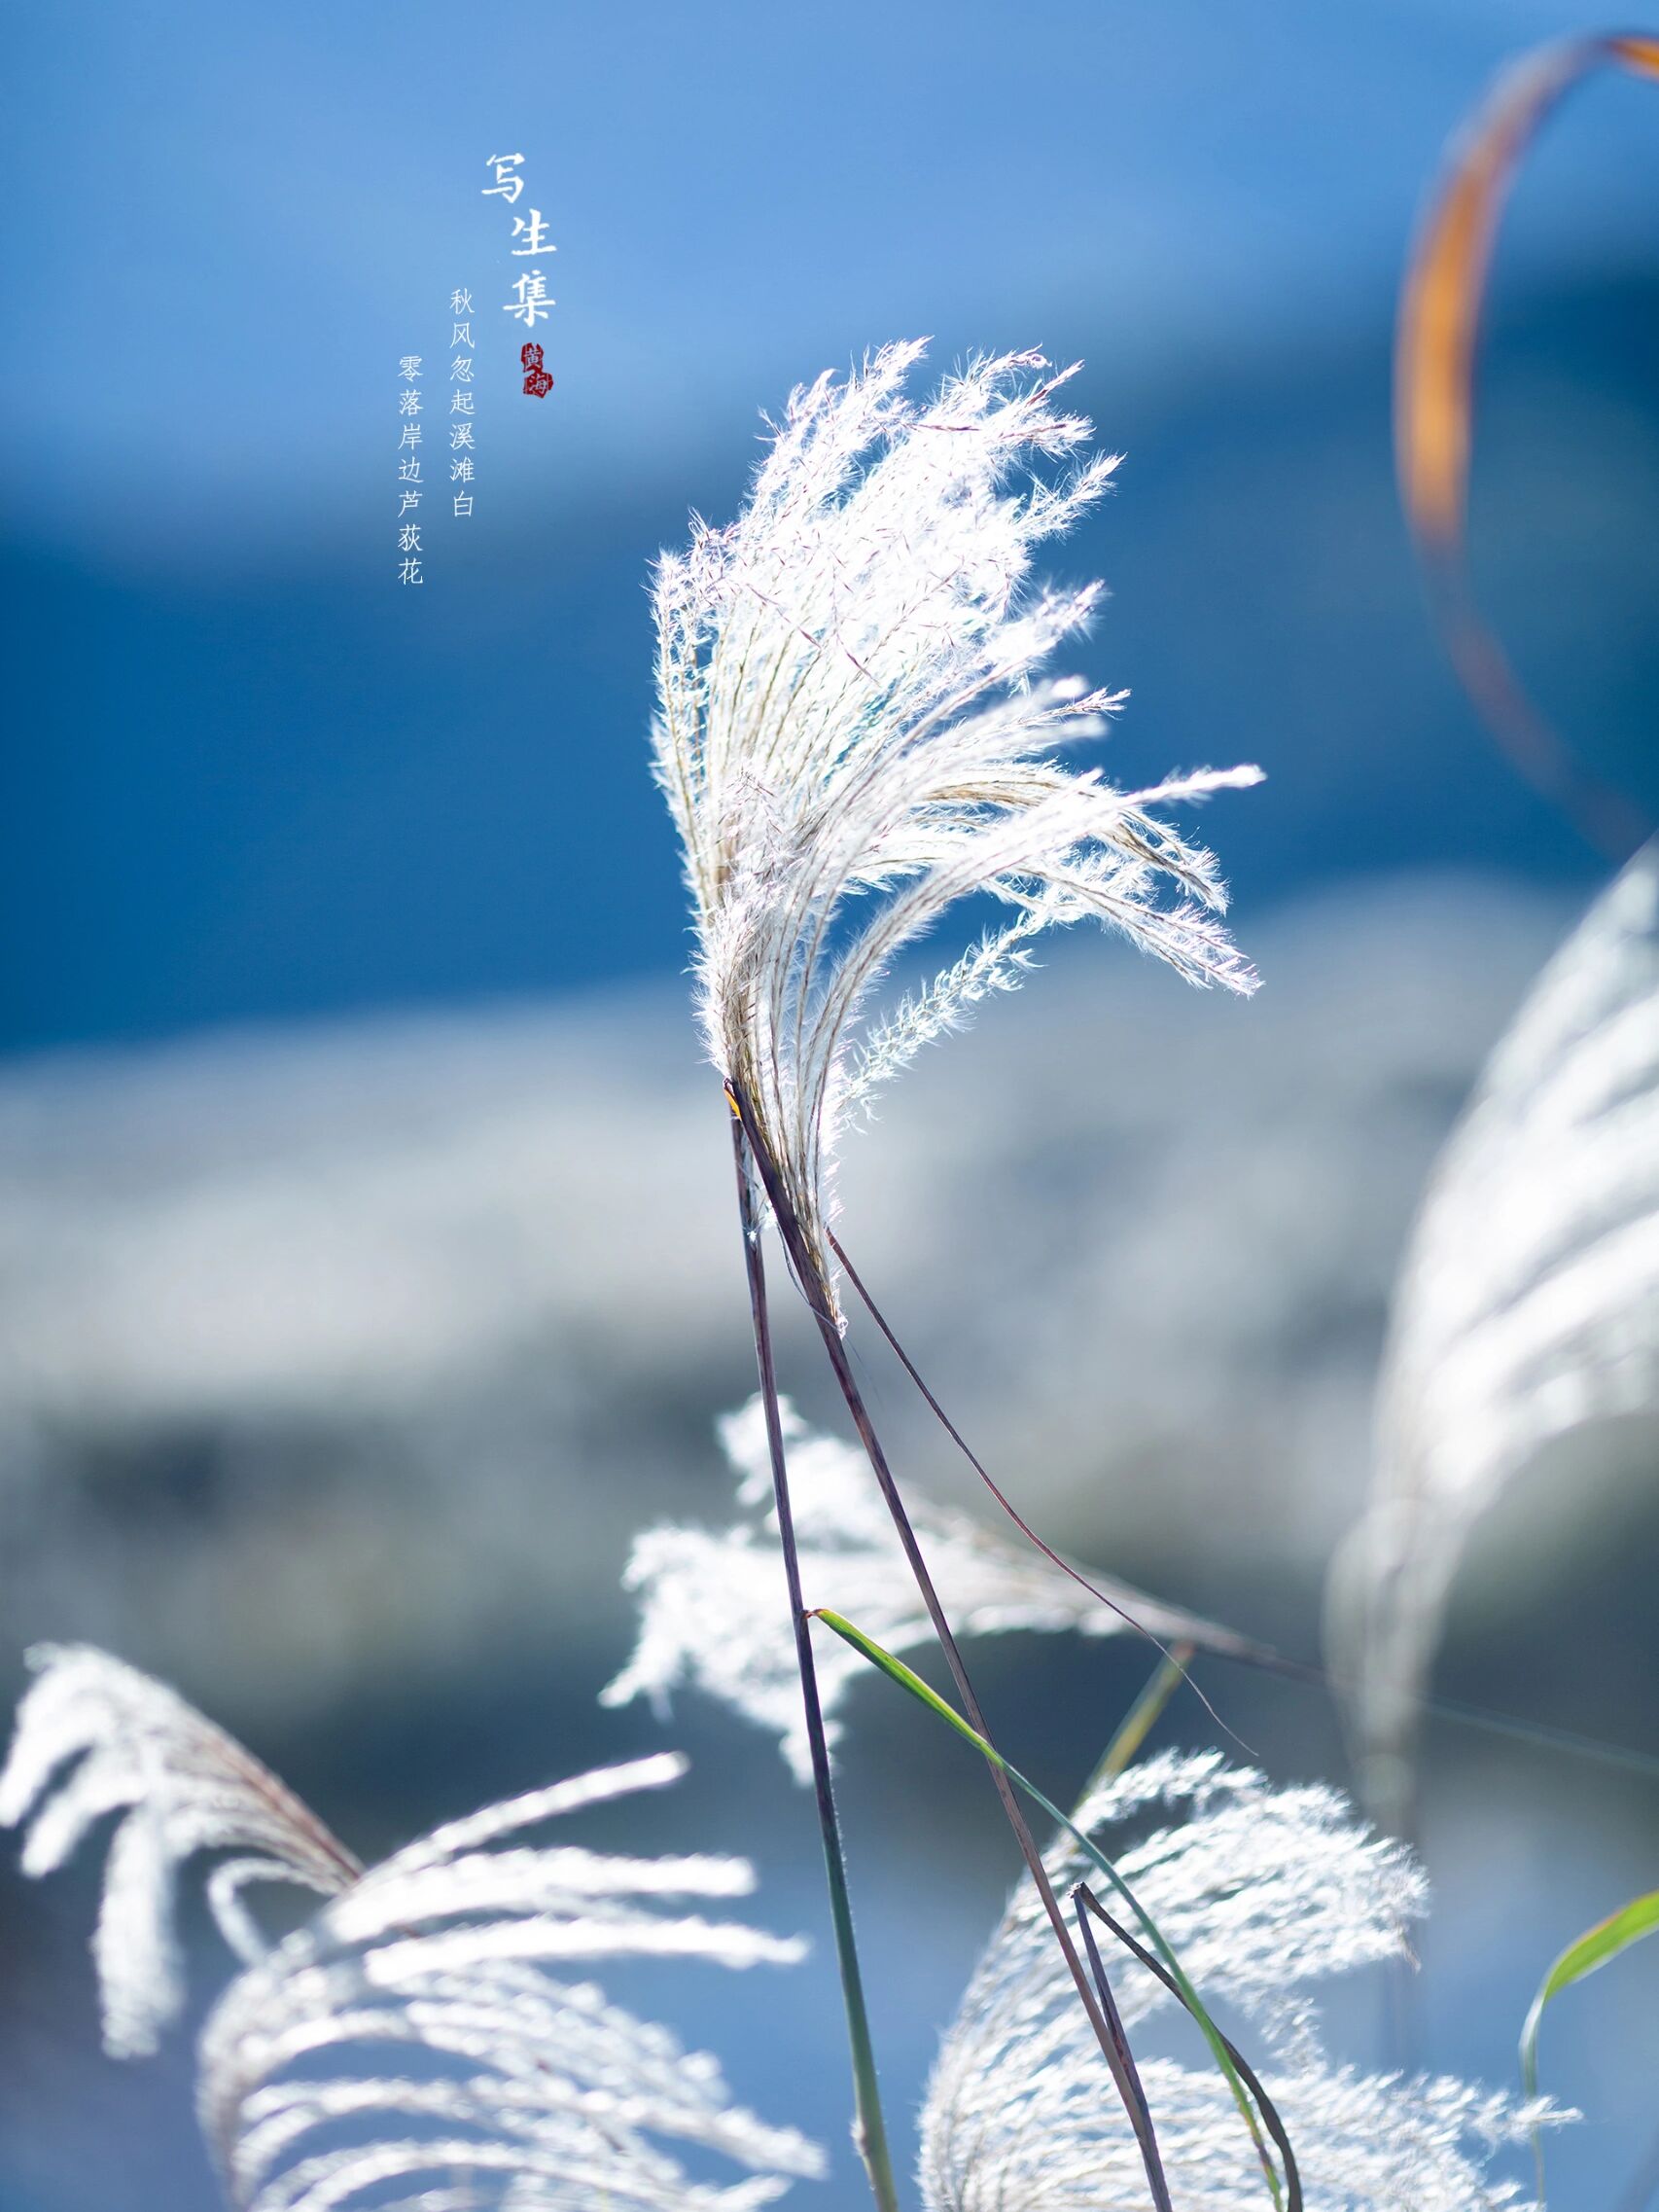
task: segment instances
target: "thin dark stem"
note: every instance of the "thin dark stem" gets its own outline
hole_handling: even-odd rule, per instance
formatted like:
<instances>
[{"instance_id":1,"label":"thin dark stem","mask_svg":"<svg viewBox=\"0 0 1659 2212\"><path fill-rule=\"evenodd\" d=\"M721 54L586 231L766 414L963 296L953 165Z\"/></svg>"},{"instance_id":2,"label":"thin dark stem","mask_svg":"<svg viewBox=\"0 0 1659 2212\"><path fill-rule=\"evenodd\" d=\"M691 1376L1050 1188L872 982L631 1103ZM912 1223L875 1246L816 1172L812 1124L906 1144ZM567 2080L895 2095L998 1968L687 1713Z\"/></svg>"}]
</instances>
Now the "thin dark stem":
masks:
<instances>
[{"instance_id":1,"label":"thin dark stem","mask_svg":"<svg viewBox=\"0 0 1659 2212\"><path fill-rule=\"evenodd\" d=\"M734 1118L733 1140L753 1332L764 1411L776 1512L793 1625L835 1944L852 2055L855 2101L855 2141L868 2176L879 2212L898 2212L898 2199L880 2096L863 1979L854 1934L842 1838L834 1803L826 1734L808 1622L803 1601L776 1379L759 1223L755 1216L742 1126Z\"/></svg>"},{"instance_id":2,"label":"thin dark stem","mask_svg":"<svg viewBox=\"0 0 1659 2212\"><path fill-rule=\"evenodd\" d=\"M1303 2212L1303 2194L1296 2161L1285 2124L1254 2072L1229 2039L1220 2038L1239 2076L1257 2106L1263 2122L1285 2163L1286 2212ZM1106 1926L1115 1939L1190 2012L1184 1992L1161 1962L1106 1909L1092 1889L1080 1881L1072 1894L1080 1915L1084 1908ZM1263 2158L1270 2182L1275 2178ZM1089 1955L1096 1956L1091 1943Z\"/></svg>"},{"instance_id":3,"label":"thin dark stem","mask_svg":"<svg viewBox=\"0 0 1659 2212\"><path fill-rule=\"evenodd\" d=\"M1073 1893L1079 1936L1086 1955L1100 2004L1112 2036L1112 2048L1109 2057L1116 2084L1139 2146L1156 2212L1173 2212L1149 2107L1084 1907L1082 1884Z\"/></svg>"},{"instance_id":4,"label":"thin dark stem","mask_svg":"<svg viewBox=\"0 0 1659 2212\"><path fill-rule=\"evenodd\" d=\"M993 1477L936 1398L867 1289L833 1231L827 1231L828 1241L865 1307L918 1392L1007 1518L1044 1558L1148 1642L1168 1660L1171 1648L1126 1606L1101 1588L1044 1540L1024 1517ZM1205 1649L1243 1659L1272 1659L1277 1655L1213 1623L1182 1615L1179 1636ZM1182 1665L1181 1673L1222 1732L1239 1740L1199 1687L1188 1678Z\"/></svg>"},{"instance_id":5,"label":"thin dark stem","mask_svg":"<svg viewBox=\"0 0 1659 2212\"><path fill-rule=\"evenodd\" d=\"M738 1087L728 1084L728 1094L774 1214L785 1250L818 1326L830 1363L879 1486L970 1722L988 1744L993 1739L859 1387L832 1315L827 1290L763 1139ZM1111 2032L1038 1848L1008 1780L998 1765L990 1764L992 1779L1078 1994L1110 2067L1112 2057Z\"/></svg>"}]
</instances>

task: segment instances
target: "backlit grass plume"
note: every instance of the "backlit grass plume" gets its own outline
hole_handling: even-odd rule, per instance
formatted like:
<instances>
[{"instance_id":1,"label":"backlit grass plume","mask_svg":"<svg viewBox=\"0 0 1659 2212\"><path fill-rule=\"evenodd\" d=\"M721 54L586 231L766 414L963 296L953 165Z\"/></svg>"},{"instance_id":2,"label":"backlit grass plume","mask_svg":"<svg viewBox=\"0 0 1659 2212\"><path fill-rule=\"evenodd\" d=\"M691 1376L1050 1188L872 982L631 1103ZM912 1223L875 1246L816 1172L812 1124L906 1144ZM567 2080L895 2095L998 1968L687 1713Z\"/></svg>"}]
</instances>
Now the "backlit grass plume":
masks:
<instances>
[{"instance_id":1,"label":"backlit grass plume","mask_svg":"<svg viewBox=\"0 0 1659 2212\"><path fill-rule=\"evenodd\" d=\"M1341 1553L1328 1606L1335 1671L1347 1681L1373 1799L1395 1821L1404 1815L1404 1761L1465 1541L1479 1518L1552 1440L1598 1423L1659 1412L1659 839L1633 857L1546 966L1484 1071L1474 1095L1434 1170L1399 1278L1378 1397L1376 1470L1367 1512Z\"/></svg>"},{"instance_id":2,"label":"backlit grass plume","mask_svg":"<svg viewBox=\"0 0 1659 2212\"><path fill-rule=\"evenodd\" d=\"M1453 2080L1363 2074L1332 2063L1322 2047L1307 1983L1406 1952L1407 1929L1426 1908L1425 1881L1404 1847L1366 1836L1335 1794L1319 1787L1275 1791L1258 1773L1227 1768L1212 1754L1158 1756L1092 1793L1076 1817L1087 1833L1105 1837L1162 1814L1168 1823L1127 1844L1108 1842L1116 1866L1207 1992L1249 2020L1256 2076L1293 2142L1304 2201L1324 2212L1488 2212L1516 2203L1516 2189L1488 2171L1494 2147L1522 2140L1535 2110ZM1035 1900L1017 1891L942 2042L922 2116L921 2180L927 2212L1111 2212L1145 2199L1141 2156L1121 2104L1102 2093L1096 2046ZM1261 2166L1223 2080L1213 2067L1141 2055L1139 2072L1173 2201L1183 2212L1253 2212L1264 2202ZM1124 2027L1133 2032L1156 2013L1180 2016L1164 1982L1105 1935L1100 1949ZM1093 1865L1073 1845L1049 1854L1050 1876L1059 1891L1094 1877Z\"/></svg>"},{"instance_id":3,"label":"backlit grass plume","mask_svg":"<svg viewBox=\"0 0 1659 2212\"><path fill-rule=\"evenodd\" d=\"M815 2145L732 2106L713 2059L684 2052L669 2034L611 2005L591 1983L562 1978L603 1957L695 1958L733 1967L796 1959L800 1944L677 1909L684 1901L746 1895L754 1878L745 1861L706 1857L641 1858L512 1840L554 1817L677 1780L686 1762L668 1754L577 1776L450 1823L365 1872L255 1759L165 1687L96 1651L46 1651L36 1657L43 1678L24 1701L0 1795L8 1820L37 1808L23 1864L37 1874L60 1863L99 1811L127 1808L110 1857L97 1949L112 2051L147 2051L182 1994L166 1929L173 1870L194 1851L256 1846L260 1859L225 1861L208 1883L223 1930L251 1961L210 2015L199 2044L198 2109L235 2212L747 2212L824 2164ZM317 1916L273 1946L228 1898L255 1874L332 1891ZM716 2153L751 2173L735 2183L694 2182L664 2144Z\"/></svg>"},{"instance_id":4,"label":"backlit grass plume","mask_svg":"<svg viewBox=\"0 0 1659 2212\"><path fill-rule=\"evenodd\" d=\"M872 1470L914 1584L971 1727L984 1736L984 1715L842 1341L835 1270L830 1178L848 1116L987 994L1017 984L1041 931L1089 917L1115 926L1195 981L1250 990L1255 981L1216 918L1225 900L1214 861L1152 815L1152 805L1256 780L1257 770L1201 771L1128 795L1054 758L1056 744L1096 734L1120 696L1046 671L1056 647L1086 624L1100 588L1041 589L1030 580L1032 548L1075 522L1103 493L1114 461L1085 454L1091 425L1053 405L1063 381L1035 351L975 360L921 401L903 389L922 344L884 346L840 382L830 372L793 393L736 521L719 530L695 519L688 551L657 565L655 769L679 829L693 910L704 1039L731 1105L739 1209L779 1541L854 2070L857 2138L880 2212L897 2207L794 1524L759 1233L769 1210ZM958 902L980 895L1008 917L916 993L882 1015L871 996L894 961ZM1006 1773L987 1768L1109 2069L1119 2062L1101 2008Z\"/></svg>"},{"instance_id":5,"label":"backlit grass plume","mask_svg":"<svg viewBox=\"0 0 1659 2212\"><path fill-rule=\"evenodd\" d=\"M243 1747L165 1686L95 1648L47 1646L29 1654L38 1678L21 1702L12 1751L0 1779L0 1825L27 1827L21 1868L39 1876L63 1866L91 1827L114 1810L123 1813L112 1841L94 1947L106 2049L117 2058L149 2054L184 2002L183 1979L174 1930L174 1900L181 1864L201 1852L235 1852L216 1865L206 1884L208 1902L225 1940L246 1959L264 1947L240 1893L250 1884L275 1881L335 1895L359 1878L360 1864L284 1785Z\"/></svg>"},{"instance_id":6,"label":"backlit grass plume","mask_svg":"<svg viewBox=\"0 0 1659 2212\"><path fill-rule=\"evenodd\" d=\"M658 1525L636 1538L624 1581L639 1595L640 1633L630 1661L601 1695L611 1705L646 1695L661 1708L681 1685L701 1689L778 1735L787 1762L802 1783L812 1776L789 1610L781 1578L763 1404L759 1397L719 1425L746 1516L720 1533L688 1526ZM911 1493L910 1521L928 1555L940 1597L963 1638L1020 1630L1116 1634L1136 1625L1163 1639L1243 1656L1253 1648L1234 1633L1093 1572L1090 1587L1071 1579L1034 1549ZM864 1453L834 1438L808 1430L787 1399L780 1401L802 1584L809 1604L834 1602L890 1651L903 1653L932 1645L934 1629ZM828 1740L836 1740L840 1700L868 1666L846 1646L831 1644L817 1654L817 1677Z\"/></svg>"},{"instance_id":7,"label":"backlit grass plume","mask_svg":"<svg viewBox=\"0 0 1659 2212\"><path fill-rule=\"evenodd\" d=\"M827 1177L847 1116L988 993L1017 984L1038 933L1088 917L1115 926L1195 981L1250 990L1254 980L1215 918L1225 901L1213 859L1150 815L1152 805L1256 780L1255 768L1199 772L1128 794L1052 757L1055 744L1097 734L1119 696L1043 673L1057 646L1086 624L1101 587L1040 589L1028 577L1034 545L1069 527L1106 489L1114 458L1081 456L1092 426L1053 404L1063 381L1035 351L976 361L920 401L902 388L924 346L886 345L840 382L828 373L794 392L736 521L720 529L696 520L688 553L663 554L654 581L657 653L656 771L680 832L694 910L702 1017L710 1058L741 1095L799 1224L827 1300L832 1302ZM884 1015L871 1014L870 993L895 957L971 893L990 893L1009 917L922 989Z\"/></svg>"}]
</instances>

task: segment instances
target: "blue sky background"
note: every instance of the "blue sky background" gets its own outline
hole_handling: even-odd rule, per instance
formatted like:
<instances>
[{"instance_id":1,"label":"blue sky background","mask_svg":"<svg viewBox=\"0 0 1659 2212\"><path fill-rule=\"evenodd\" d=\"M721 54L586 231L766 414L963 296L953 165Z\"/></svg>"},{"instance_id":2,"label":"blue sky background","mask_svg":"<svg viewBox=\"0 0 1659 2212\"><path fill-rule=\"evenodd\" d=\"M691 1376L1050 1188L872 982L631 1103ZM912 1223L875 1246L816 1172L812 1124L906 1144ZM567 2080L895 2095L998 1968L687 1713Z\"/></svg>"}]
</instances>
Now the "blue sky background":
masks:
<instances>
[{"instance_id":1,"label":"blue sky background","mask_svg":"<svg viewBox=\"0 0 1659 2212\"><path fill-rule=\"evenodd\" d=\"M739 498L759 418L794 381L890 336L934 333L936 358L1031 341L1085 362L1079 396L1126 460L1116 499L1059 561L1106 575L1115 593L1086 659L1136 695L1114 748L1126 778L1202 758L1260 757L1274 781L1218 825L1245 909L1351 869L1451 862L1594 877L1573 838L1492 761L1427 640L1387 473L1387 331L1402 251L1445 133L1505 51L1565 24L1546 5L1271 1L1250 8L1118 5L610 8L59 8L17 19L8 151L14 340L0 358L11 442L8 568L20 710L0 872L13 947L1 1034L15 1047L167 1033L227 1020L551 989L677 963L682 945L673 856L645 774L646 563L695 504L718 517ZM1504 245L1482 464L1488 585L1550 707L1604 767L1645 750L1659 441L1639 396L1653 364L1650 213L1659 161L1641 87L1598 83L1556 125L1523 184ZM453 286L479 300L477 512L428 522L428 586L395 588L396 360L415 350L441 375ZM518 392L507 207L480 192L494 151L515 150L556 244L546 403Z\"/></svg>"}]
</instances>

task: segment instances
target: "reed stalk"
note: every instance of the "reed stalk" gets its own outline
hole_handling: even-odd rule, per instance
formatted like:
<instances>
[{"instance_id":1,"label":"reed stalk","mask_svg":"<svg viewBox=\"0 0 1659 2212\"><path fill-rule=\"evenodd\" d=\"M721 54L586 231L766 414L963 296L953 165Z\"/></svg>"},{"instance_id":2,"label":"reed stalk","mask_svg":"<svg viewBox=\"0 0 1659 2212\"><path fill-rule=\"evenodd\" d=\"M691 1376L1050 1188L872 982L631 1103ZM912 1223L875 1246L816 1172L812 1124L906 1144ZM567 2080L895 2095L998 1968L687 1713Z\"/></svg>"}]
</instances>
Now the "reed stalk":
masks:
<instances>
[{"instance_id":1,"label":"reed stalk","mask_svg":"<svg viewBox=\"0 0 1659 2212\"><path fill-rule=\"evenodd\" d=\"M745 1155L747 1140L741 1122L733 1118L733 1138L739 1207L755 1347L764 1411L775 1507L799 1674L837 1963L851 2052L855 2104L854 2138L879 2212L898 2212L898 2200L863 1979L852 1917L843 1843L835 1802L807 1613L804 1607L775 1372L760 1234Z\"/></svg>"},{"instance_id":2,"label":"reed stalk","mask_svg":"<svg viewBox=\"0 0 1659 2212\"><path fill-rule=\"evenodd\" d=\"M817 1323L829 1361L876 1480L949 1669L976 1735L990 1744L984 1716L849 1361L833 1313L833 1304L783 1184L740 1088L728 1082L726 1091L773 1213L789 1263ZM1001 1758L994 1756L988 1764L995 1789L1108 2065L1116 2074L1112 2034Z\"/></svg>"}]
</instances>

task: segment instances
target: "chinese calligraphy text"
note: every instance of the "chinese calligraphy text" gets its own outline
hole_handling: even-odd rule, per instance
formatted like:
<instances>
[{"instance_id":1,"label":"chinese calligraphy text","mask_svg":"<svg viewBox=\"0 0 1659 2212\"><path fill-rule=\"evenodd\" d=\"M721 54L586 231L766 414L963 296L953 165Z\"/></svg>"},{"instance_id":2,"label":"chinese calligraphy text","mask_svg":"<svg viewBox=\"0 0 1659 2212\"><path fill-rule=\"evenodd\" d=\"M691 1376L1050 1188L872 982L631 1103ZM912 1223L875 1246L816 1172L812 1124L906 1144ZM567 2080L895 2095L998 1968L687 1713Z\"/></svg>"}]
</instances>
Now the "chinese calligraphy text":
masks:
<instances>
[{"instance_id":1,"label":"chinese calligraphy text","mask_svg":"<svg viewBox=\"0 0 1659 2212\"><path fill-rule=\"evenodd\" d=\"M421 532L418 512L421 502L422 398L418 386L423 373L421 356L410 354L401 357L399 375L402 387L397 397L400 427L398 470L399 504L397 540L399 554L398 581L401 586L424 585Z\"/></svg>"},{"instance_id":2,"label":"chinese calligraphy text","mask_svg":"<svg viewBox=\"0 0 1659 2212\"><path fill-rule=\"evenodd\" d=\"M556 303L549 294L546 277L539 266L519 274L509 287L513 296L502 308L532 331L540 321L547 320ZM525 214L512 216L509 251L514 258L538 260L558 250L549 237L542 211L534 206ZM481 189L485 196L500 196L511 208L524 190L522 153L489 156L485 165L492 171L495 182ZM529 346L520 351L525 374L523 389L530 396L545 397L554 382L544 367L541 347L537 345L533 362Z\"/></svg>"}]
</instances>

